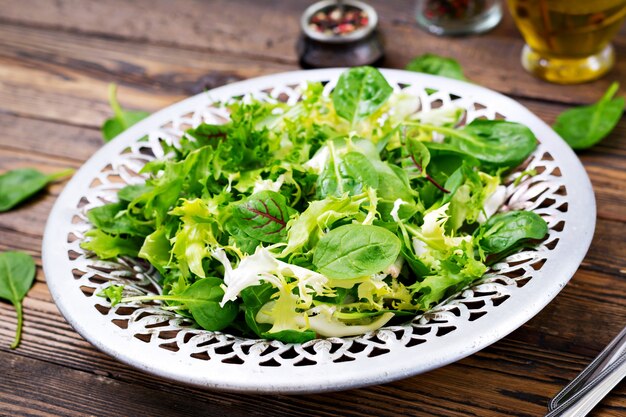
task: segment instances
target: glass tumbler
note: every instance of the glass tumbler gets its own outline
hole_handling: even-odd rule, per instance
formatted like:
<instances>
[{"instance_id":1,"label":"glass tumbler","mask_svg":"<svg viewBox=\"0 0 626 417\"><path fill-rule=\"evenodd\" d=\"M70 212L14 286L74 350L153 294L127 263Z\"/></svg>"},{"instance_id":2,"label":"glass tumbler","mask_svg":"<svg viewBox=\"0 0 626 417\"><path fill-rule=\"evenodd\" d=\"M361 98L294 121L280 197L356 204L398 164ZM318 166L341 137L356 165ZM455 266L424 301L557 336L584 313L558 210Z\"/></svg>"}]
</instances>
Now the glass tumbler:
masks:
<instances>
[{"instance_id":1,"label":"glass tumbler","mask_svg":"<svg viewBox=\"0 0 626 417\"><path fill-rule=\"evenodd\" d=\"M620 27L626 15L626 0L508 0L508 4L517 26L526 41L521 60L525 69L542 79L552 82L566 84L586 82L598 78L607 72L614 64L614 51L610 42Z\"/></svg>"}]
</instances>

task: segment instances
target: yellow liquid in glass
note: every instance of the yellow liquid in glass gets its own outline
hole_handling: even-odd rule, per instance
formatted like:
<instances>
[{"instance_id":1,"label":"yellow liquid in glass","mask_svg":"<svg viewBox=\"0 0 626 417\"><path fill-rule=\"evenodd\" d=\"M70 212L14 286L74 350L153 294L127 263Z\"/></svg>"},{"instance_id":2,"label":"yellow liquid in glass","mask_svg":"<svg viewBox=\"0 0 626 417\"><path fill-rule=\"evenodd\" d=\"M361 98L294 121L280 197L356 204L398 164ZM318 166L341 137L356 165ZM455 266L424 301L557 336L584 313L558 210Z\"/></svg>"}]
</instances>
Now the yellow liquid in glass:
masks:
<instances>
[{"instance_id":1,"label":"yellow liquid in glass","mask_svg":"<svg viewBox=\"0 0 626 417\"><path fill-rule=\"evenodd\" d=\"M619 29L626 15L626 0L508 0L509 6L518 27L527 43L522 55L522 63L527 70L544 79L560 83L572 83L588 81L597 78L610 69L614 61L613 49L610 45L610 41Z\"/></svg>"}]
</instances>

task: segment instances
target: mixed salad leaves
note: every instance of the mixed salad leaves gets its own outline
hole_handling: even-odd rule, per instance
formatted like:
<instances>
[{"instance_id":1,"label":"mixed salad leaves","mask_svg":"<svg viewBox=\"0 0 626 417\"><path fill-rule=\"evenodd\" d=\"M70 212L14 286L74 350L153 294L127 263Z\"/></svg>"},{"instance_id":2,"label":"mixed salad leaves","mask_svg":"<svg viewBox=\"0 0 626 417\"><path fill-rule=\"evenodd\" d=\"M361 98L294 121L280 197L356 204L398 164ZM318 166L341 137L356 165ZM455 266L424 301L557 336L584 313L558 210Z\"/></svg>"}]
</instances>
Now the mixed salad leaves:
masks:
<instances>
[{"instance_id":1,"label":"mixed salad leaves","mask_svg":"<svg viewBox=\"0 0 626 417\"><path fill-rule=\"evenodd\" d=\"M113 304L159 300L205 329L297 343L320 337L357 335L394 322L402 322L427 309L481 277L490 263L546 237L547 224L533 212L517 211L495 214L504 201L503 175L522 164L538 145L532 131L521 124L500 120L475 120L463 126L463 110L451 108L421 112L418 97L394 91L379 71L370 67L356 67L343 73L329 97L320 83L309 83L297 104L237 100L223 105L230 111L230 121L219 125L203 124L187 131L176 146L163 145L168 158L151 161L142 170L150 177L143 185L129 185L119 191L117 202L91 209L87 215L93 226L82 246L104 260L126 255L145 259L159 271L163 295L144 296L117 285L108 286L102 292Z\"/></svg>"}]
</instances>

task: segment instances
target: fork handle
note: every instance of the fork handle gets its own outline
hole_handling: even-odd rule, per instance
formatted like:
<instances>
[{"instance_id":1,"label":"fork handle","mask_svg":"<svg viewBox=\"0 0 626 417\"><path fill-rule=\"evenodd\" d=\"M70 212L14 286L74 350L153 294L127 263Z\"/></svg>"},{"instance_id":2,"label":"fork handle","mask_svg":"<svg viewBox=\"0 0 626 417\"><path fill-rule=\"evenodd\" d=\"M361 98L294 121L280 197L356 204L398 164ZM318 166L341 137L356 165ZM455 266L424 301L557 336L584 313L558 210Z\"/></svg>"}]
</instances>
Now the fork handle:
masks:
<instances>
[{"instance_id":1,"label":"fork handle","mask_svg":"<svg viewBox=\"0 0 626 417\"><path fill-rule=\"evenodd\" d=\"M581 373L557 394L548 404L549 411L554 410L574 396L591 381L599 375L616 360L622 355L626 353L626 326L602 351Z\"/></svg>"},{"instance_id":2,"label":"fork handle","mask_svg":"<svg viewBox=\"0 0 626 417\"><path fill-rule=\"evenodd\" d=\"M615 387L626 375L626 353L622 353L620 357L584 387L576 394L552 411L547 414L546 417L582 417L587 415L599 401Z\"/></svg>"}]
</instances>

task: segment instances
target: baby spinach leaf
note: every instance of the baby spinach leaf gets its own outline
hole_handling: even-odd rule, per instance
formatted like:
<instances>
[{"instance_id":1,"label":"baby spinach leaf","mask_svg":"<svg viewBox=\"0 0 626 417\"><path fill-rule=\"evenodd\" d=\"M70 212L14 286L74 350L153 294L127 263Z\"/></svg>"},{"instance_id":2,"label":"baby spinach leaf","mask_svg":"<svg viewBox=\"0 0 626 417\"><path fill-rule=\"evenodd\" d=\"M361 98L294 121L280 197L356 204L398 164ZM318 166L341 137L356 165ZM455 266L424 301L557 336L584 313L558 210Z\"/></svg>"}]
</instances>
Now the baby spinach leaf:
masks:
<instances>
[{"instance_id":1,"label":"baby spinach leaf","mask_svg":"<svg viewBox=\"0 0 626 417\"><path fill-rule=\"evenodd\" d=\"M328 232L325 236L321 238L314 252L313 263L320 273L332 279L350 279L369 275L380 272L395 261L401 249L401 240L394 234L381 226L350 224L341 226Z\"/></svg>"},{"instance_id":2,"label":"baby spinach leaf","mask_svg":"<svg viewBox=\"0 0 626 417\"><path fill-rule=\"evenodd\" d=\"M364 191L365 186L376 188L378 187L378 176L374 167L366 155L358 152L349 152L342 157L342 162L339 167L339 171L344 179L348 179L346 187L352 195L359 194Z\"/></svg>"},{"instance_id":3,"label":"baby spinach leaf","mask_svg":"<svg viewBox=\"0 0 626 417\"><path fill-rule=\"evenodd\" d=\"M23 320L22 301L25 296L32 285L35 275L35 264L31 256L22 252L10 251L8 252L0 253L0 298L12 303L16 311L17 317L17 325L15 337L13 342L9 347L14 350L20 343Z\"/></svg>"},{"instance_id":4,"label":"baby spinach leaf","mask_svg":"<svg viewBox=\"0 0 626 417\"><path fill-rule=\"evenodd\" d=\"M128 111L121 108L116 96L117 86L114 84L110 84L108 89L109 95L109 102L115 116L106 120L101 129L105 143L114 138L128 128L143 119L147 117L150 113L142 111Z\"/></svg>"},{"instance_id":5,"label":"baby spinach leaf","mask_svg":"<svg viewBox=\"0 0 626 417\"><path fill-rule=\"evenodd\" d=\"M266 190L254 194L247 198L240 205L235 206L233 214L240 229L248 235L253 238L263 242L276 243L283 242L286 238L286 226L291 211L287 204L285 197L281 194L270 190Z\"/></svg>"},{"instance_id":6,"label":"baby spinach leaf","mask_svg":"<svg viewBox=\"0 0 626 417\"><path fill-rule=\"evenodd\" d=\"M373 165L367 157L361 153L357 152L348 152L340 158L339 157L331 158L326 166L320 174L317 183L317 193L321 200L329 196L340 196L347 192L350 195L356 195L362 193L366 186L374 188L378 188L378 175Z\"/></svg>"},{"instance_id":7,"label":"baby spinach leaf","mask_svg":"<svg viewBox=\"0 0 626 417\"><path fill-rule=\"evenodd\" d=\"M191 313L195 321L204 329L214 331L219 331L226 327L234 320L238 313L238 308L235 302L227 302L222 308L219 304L223 297L224 293L221 287L223 281L217 278L205 278L197 281L186 289L181 295L178 301L183 303Z\"/></svg>"},{"instance_id":8,"label":"baby spinach leaf","mask_svg":"<svg viewBox=\"0 0 626 417\"><path fill-rule=\"evenodd\" d=\"M4 212L9 210L37 193L44 188L48 184L56 180L72 174L74 170L70 169L49 175L44 174L32 168L24 168L10 171L0 175L0 212Z\"/></svg>"},{"instance_id":9,"label":"baby spinach leaf","mask_svg":"<svg viewBox=\"0 0 626 417\"><path fill-rule=\"evenodd\" d=\"M223 329L229 325L236 317L239 309L235 303L231 301L227 302L222 308L220 302L224 296L224 292L221 287L223 281L218 278L208 277L200 279L188 287L181 294L176 294L149 296L140 296L123 298L121 302L160 300L172 302L189 311L196 323L206 330L213 331L218 331Z\"/></svg>"},{"instance_id":10,"label":"baby spinach leaf","mask_svg":"<svg viewBox=\"0 0 626 417\"><path fill-rule=\"evenodd\" d=\"M624 111L625 105L625 101L624 97L613 98L619 89L619 84L615 81L605 93L603 97L595 104L570 109L560 114L557 118L553 128L573 149L586 149L598 143L612 131L619 121Z\"/></svg>"},{"instance_id":11,"label":"baby spinach leaf","mask_svg":"<svg viewBox=\"0 0 626 417\"><path fill-rule=\"evenodd\" d=\"M442 76L455 79L466 80L461 65L455 59L440 56L435 54L428 53L417 57L410 61L406 66L406 70Z\"/></svg>"},{"instance_id":12,"label":"baby spinach leaf","mask_svg":"<svg viewBox=\"0 0 626 417\"><path fill-rule=\"evenodd\" d=\"M337 115L353 124L369 116L381 107L387 100L392 93L393 89L378 70L372 67L365 66L352 68L341 75L332 94L332 99Z\"/></svg>"},{"instance_id":13,"label":"baby spinach leaf","mask_svg":"<svg viewBox=\"0 0 626 417\"><path fill-rule=\"evenodd\" d=\"M530 129L522 124L501 120L492 120L476 119L463 128L458 130L449 128L428 126L430 130L437 131L446 135L446 144L477 159L486 165L498 168L503 167L507 168L519 165L538 147L536 138Z\"/></svg>"},{"instance_id":14,"label":"baby spinach leaf","mask_svg":"<svg viewBox=\"0 0 626 417\"><path fill-rule=\"evenodd\" d=\"M392 202L399 198L407 202L413 201L414 195L411 190L408 178L405 172L400 167L379 161L374 161L373 164L376 170L378 177L378 184L377 193L378 197Z\"/></svg>"},{"instance_id":15,"label":"baby spinach leaf","mask_svg":"<svg viewBox=\"0 0 626 417\"><path fill-rule=\"evenodd\" d=\"M480 161L472 156L459 150L459 149L446 143L430 142L425 142L424 144L430 152L430 158L431 172L433 172L433 177L440 179L442 178L440 174L443 174L444 181L464 163L471 167L480 167Z\"/></svg>"},{"instance_id":16,"label":"baby spinach leaf","mask_svg":"<svg viewBox=\"0 0 626 417\"><path fill-rule=\"evenodd\" d=\"M548 228L546 222L540 216L533 212L525 211L513 211L494 215L477 230L476 234L480 246L487 255L493 254L500 255L509 253L512 250L516 250L527 245L529 240L536 240L543 239L548 232Z\"/></svg>"}]
</instances>

